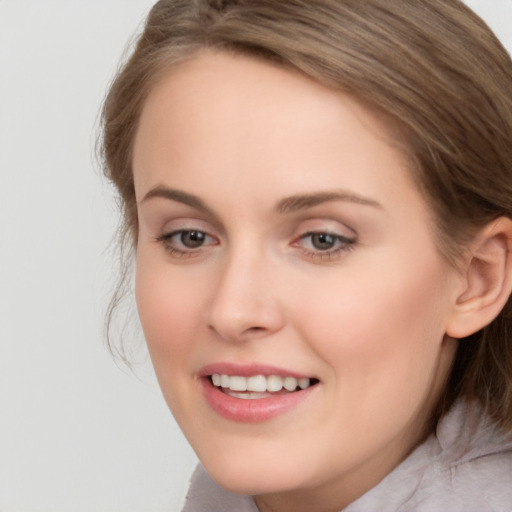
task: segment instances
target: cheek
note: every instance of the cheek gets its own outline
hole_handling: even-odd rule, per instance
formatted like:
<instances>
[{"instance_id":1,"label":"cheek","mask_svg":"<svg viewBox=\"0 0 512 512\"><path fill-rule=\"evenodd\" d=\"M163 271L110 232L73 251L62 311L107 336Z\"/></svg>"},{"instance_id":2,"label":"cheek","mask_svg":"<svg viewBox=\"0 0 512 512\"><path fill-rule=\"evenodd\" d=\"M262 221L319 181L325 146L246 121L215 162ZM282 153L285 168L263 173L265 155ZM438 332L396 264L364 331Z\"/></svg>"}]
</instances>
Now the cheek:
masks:
<instances>
[{"instance_id":1,"label":"cheek","mask_svg":"<svg viewBox=\"0 0 512 512\"><path fill-rule=\"evenodd\" d=\"M191 345L190 340L198 323L200 302L197 292L197 287L190 283L183 283L183 278L170 271L170 267L146 260L140 256L137 261L136 278L136 297L138 311L147 344L157 373L163 364L179 364L180 357Z\"/></svg>"},{"instance_id":2,"label":"cheek","mask_svg":"<svg viewBox=\"0 0 512 512\"><path fill-rule=\"evenodd\" d=\"M396 264L386 266L387 273L380 271L380 266L365 265L365 271L361 272L354 268L340 276L337 282L319 283L297 303L297 317L302 319L303 336L311 340L318 355L329 365L345 389L352 388L358 392L353 394L359 401L364 395L373 396L396 392L406 395L408 390L415 392L428 387L434 373L444 334L444 317L447 305L443 282L442 268L435 259L423 262L423 266L413 268ZM399 278L392 272L393 268L400 268ZM411 383L417 383L417 390L410 389Z\"/></svg>"},{"instance_id":3,"label":"cheek","mask_svg":"<svg viewBox=\"0 0 512 512\"><path fill-rule=\"evenodd\" d=\"M194 352L197 348L195 341L199 335L197 330L201 325L201 298L198 294L199 287L193 285L198 281L185 280L181 273L171 272L171 267L160 262L150 261L138 256L136 274L136 297L139 316L154 369L166 402L179 424L184 428L183 419L184 414L194 402L189 383L194 370L190 365L194 358Z\"/></svg>"}]
</instances>

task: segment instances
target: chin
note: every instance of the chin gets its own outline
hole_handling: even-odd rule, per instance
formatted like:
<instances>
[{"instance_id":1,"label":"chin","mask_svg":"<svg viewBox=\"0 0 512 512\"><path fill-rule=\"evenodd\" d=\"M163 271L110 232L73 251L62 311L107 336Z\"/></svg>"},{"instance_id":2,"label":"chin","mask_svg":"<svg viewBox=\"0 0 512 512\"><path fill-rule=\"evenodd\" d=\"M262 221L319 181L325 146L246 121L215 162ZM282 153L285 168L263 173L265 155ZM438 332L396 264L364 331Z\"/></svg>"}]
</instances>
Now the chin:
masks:
<instances>
[{"instance_id":1,"label":"chin","mask_svg":"<svg viewBox=\"0 0 512 512\"><path fill-rule=\"evenodd\" d=\"M294 489L301 488L308 481L308 477L297 474L296 470L292 473L285 468L276 463L276 458L271 462L263 464L254 464L252 460L246 460L242 455L238 460L231 463L224 460L222 464L206 461L202 461L203 466L212 478L218 485L227 490L236 494L249 495L260 495L287 492Z\"/></svg>"},{"instance_id":2,"label":"chin","mask_svg":"<svg viewBox=\"0 0 512 512\"><path fill-rule=\"evenodd\" d=\"M294 490L296 486L289 486L287 481L283 482L279 476L275 476L271 478L267 476L260 478L253 476L246 477L238 475L234 478L228 478L224 475L211 474L208 470L213 480L221 487L235 494L256 496L261 495L281 493Z\"/></svg>"}]
</instances>

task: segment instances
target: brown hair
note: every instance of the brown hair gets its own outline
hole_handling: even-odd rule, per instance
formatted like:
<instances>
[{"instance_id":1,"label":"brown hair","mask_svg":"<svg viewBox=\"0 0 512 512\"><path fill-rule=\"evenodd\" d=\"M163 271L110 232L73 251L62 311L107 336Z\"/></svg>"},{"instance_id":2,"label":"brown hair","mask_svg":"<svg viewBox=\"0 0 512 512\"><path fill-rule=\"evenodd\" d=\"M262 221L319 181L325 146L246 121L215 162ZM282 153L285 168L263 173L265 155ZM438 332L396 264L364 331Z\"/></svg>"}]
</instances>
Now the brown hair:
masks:
<instances>
[{"instance_id":1,"label":"brown hair","mask_svg":"<svg viewBox=\"0 0 512 512\"><path fill-rule=\"evenodd\" d=\"M113 82L103 107L101 148L106 176L115 184L120 195L123 218L122 238L129 244L137 240L137 215L131 162L133 141L145 99L163 73L178 62L191 57L200 49L205 47L251 55L297 69L323 84L354 95L376 107L395 120L404 138L401 142L413 162L412 169L436 216L440 250L454 262L458 247L475 229L500 216L512 217L512 63L506 51L485 23L459 0L161 0L151 10L133 53ZM512 432L512 311L511 299L493 323L460 343L454 366L439 407L439 414L444 413L458 396L479 400L499 425ZM119 292L112 303L111 314L119 297Z\"/></svg>"}]
</instances>

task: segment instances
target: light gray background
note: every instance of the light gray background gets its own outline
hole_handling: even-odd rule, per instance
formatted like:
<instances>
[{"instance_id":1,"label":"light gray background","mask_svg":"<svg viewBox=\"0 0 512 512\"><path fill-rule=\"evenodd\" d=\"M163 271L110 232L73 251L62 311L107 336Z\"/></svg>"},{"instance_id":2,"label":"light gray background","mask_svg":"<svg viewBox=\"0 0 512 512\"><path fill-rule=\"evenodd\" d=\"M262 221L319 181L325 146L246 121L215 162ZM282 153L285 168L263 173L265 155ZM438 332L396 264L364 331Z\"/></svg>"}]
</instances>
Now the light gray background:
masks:
<instances>
[{"instance_id":1,"label":"light gray background","mask_svg":"<svg viewBox=\"0 0 512 512\"><path fill-rule=\"evenodd\" d=\"M167 410L150 369L139 370L140 379L117 368L102 345L103 313L108 297L114 263L107 249L117 219L110 190L100 177L92 156L99 105L125 46L153 2L149 0L0 0L0 511L5 512L144 512L179 511L195 458ZM510 50L512 46L512 0L472 0L467 2L489 22Z\"/></svg>"}]
</instances>

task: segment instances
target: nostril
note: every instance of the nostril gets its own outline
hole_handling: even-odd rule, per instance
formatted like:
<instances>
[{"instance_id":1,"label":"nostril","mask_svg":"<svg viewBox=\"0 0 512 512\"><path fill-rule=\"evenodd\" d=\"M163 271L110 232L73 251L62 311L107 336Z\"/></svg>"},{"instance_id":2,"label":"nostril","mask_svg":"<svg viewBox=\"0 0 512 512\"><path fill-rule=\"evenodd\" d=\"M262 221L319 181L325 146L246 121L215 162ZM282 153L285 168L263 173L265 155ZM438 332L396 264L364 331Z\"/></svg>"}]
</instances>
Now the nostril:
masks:
<instances>
[{"instance_id":1,"label":"nostril","mask_svg":"<svg viewBox=\"0 0 512 512\"><path fill-rule=\"evenodd\" d=\"M269 329L259 326L252 326L254 327L249 327L242 332L241 335L241 339L258 338L265 335L265 334L269 332Z\"/></svg>"}]
</instances>

